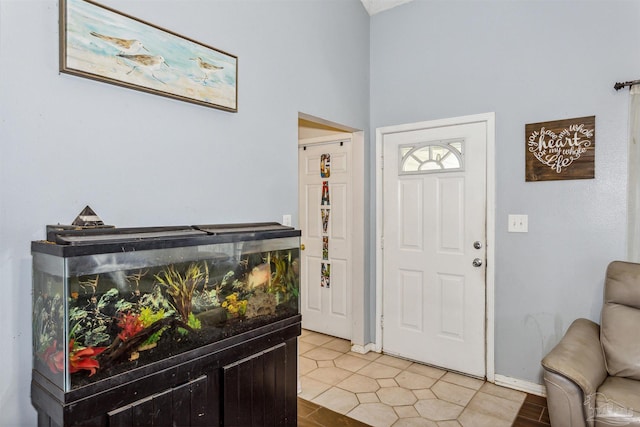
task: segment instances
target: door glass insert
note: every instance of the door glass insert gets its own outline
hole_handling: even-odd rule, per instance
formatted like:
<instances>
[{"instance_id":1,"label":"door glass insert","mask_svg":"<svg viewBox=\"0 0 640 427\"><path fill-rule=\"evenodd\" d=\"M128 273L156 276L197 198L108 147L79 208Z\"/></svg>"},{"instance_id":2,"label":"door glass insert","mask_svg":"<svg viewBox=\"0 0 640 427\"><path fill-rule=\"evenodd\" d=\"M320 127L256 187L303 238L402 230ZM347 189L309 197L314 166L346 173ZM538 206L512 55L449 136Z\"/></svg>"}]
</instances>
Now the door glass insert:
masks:
<instances>
[{"instance_id":1,"label":"door glass insert","mask_svg":"<svg viewBox=\"0 0 640 427\"><path fill-rule=\"evenodd\" d=\"M400 162L399 175L460 171L464 170L464 139L456 139L454 140L448 140L432 141L408 145L403 145L399 147L399 156Z\"/></svg>"}]
</instances>

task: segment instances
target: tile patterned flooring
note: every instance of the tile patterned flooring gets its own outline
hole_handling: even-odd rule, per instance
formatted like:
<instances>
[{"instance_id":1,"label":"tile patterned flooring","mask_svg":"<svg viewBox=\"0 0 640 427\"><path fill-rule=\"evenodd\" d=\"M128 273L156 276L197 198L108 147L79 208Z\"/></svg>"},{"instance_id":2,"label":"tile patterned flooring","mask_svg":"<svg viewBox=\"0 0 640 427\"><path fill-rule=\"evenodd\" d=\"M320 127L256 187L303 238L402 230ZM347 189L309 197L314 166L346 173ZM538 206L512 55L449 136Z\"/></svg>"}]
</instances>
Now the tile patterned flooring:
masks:
<instances>
[{"instance_id":1,"label":"tile patterned flooring","mask_svg":"<svg viewBox=\"0 0 640 427\"><path fill-rule=\"evenodd\" d=\"M298 414L297 427L367 427L368 425L347 416L335 412L311 402L298 398ZM550 427L549 415L545 398L533 395L528 395L512 427Z\"/></svg>"},{"instance_id":2,"label":"tile patterned flooring","mask_svg":"<svg viewBox=\"0 0 640 427\"><path fill-rule=\"evenodd\" d=\"M375 353L359 354L350 351L350 343L345 340L309 331L303 330L299 343L299 372L302 391L297 397L316 405L305 405L302 401L298 407L314 416L322 417L323 412L315 406L322 407L374 427L453 427L512 426L527 396L525 393L501 387L480 380L386 355ZM340 424L347 426L362 426L358 424Z\"/></svg>"}]
</instances>

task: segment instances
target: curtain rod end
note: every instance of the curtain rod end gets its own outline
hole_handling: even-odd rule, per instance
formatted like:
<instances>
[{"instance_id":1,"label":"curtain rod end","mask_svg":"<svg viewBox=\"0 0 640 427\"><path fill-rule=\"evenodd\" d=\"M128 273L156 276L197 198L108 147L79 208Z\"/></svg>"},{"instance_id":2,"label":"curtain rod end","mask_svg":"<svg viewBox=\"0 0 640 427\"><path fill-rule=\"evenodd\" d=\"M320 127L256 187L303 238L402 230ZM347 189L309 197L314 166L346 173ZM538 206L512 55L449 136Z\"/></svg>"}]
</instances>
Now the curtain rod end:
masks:
<instances>
[{"instance_id":1,"label":"curtain rod end","mask_svg":"<svg viewBox=\"0 0 640 427\"><path fill-rule=\"evenodd\" d=\"M640 80L636 80L632 81L629 81L621 83L619 82L615 83L614 88L616 91L624 87L629 86L629 88L630 88L635 85L640 84Z\"/></svg>"}]
</instances>

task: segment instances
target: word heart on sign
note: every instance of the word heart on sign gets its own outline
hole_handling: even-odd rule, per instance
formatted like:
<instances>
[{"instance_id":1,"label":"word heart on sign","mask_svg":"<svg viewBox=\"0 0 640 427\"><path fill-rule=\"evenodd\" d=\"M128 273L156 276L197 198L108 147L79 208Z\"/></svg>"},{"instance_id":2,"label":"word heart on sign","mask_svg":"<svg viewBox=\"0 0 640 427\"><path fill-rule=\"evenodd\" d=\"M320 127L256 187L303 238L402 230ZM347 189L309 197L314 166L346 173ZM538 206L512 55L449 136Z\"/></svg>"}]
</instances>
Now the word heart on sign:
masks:
<instances>
[{"instance_id":1,"label":"word heart on sign","mask_svg":"<svg viewBox=\"0 0 640 427\"><path fill-rule=\"evenodd\" d=\"M563 179L574 179L593 178L595 138L595 116L531 124L526 125L526 135L527 167L526 176L528 181Z\"/></svg>"},{"instance_id":2,"label":"word heart on sign","mask_svg":"<svg viewBox=\"0 0 640 427\"><path fill-rule=\"evenodd\" d=\"M592 144L591 138L594 136L594 129L585 129L584 124L578 125L572 125L564 129L557 136L553 131L548 130L543 127L538 131L534 131L529 137L528 144L530 152L542 163L548 166L557 173L561 173L563 169L569 166L583 154L585 153Z\"/></svg>"}]
</instances>

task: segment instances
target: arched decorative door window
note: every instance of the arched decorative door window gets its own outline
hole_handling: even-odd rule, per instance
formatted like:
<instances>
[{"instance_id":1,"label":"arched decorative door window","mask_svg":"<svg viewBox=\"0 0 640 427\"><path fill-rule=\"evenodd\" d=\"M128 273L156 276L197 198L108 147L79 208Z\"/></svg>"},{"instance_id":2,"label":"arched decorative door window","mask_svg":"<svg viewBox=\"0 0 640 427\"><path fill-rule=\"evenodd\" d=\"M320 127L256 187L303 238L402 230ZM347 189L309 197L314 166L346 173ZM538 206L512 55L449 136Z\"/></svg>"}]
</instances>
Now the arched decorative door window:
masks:
<instances>
[{"instance_id":1,"label":"arched decorative door window","mask_svg":"<svg viewBox=\"0 0 640 427\"><path fill-rule=\"evenodd\" d=\"M399 158L400 160L399 175L434 173L437 172L451 172L464 170L464 139L456 139L454 140L448 140L432 141L408 145L399 146L400 153Z\"/></svg>"}]
</instances>

